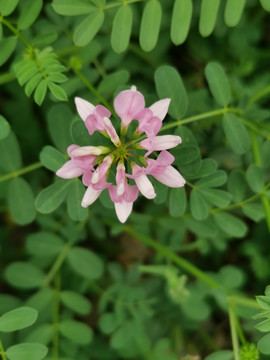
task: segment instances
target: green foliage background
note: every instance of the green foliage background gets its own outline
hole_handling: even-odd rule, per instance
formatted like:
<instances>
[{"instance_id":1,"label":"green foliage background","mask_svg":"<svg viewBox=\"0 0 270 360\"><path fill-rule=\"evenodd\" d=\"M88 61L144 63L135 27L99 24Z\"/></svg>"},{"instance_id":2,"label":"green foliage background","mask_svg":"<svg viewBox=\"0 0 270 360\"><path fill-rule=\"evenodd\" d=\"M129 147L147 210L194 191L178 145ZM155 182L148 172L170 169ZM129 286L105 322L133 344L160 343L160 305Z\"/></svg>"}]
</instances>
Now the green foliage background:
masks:
<instances>
[{"instance_id":1,"label":"green foliage background","mask_svg":"<svg viewBox=\"0 0 270 360\"><path fill-rule=\"evenodd\" d=\"M0 356L2 360L140 359L147 360L253 360L270 358L270 291L268 286L270 274L270 182L269 43L270 0L52 0L0 0L0 247ZM79 96L95 104L102 104L110 108L117 93L134 85L144 94L148 106L158 99L170 97L172 101L162 129L164 133L181 135L183 143L171 152L175 157L175 165L187 181L185 188L169 189L158 182L154 183L157 196L152 202L139 197L127 224L123 225L118 222L107 192L87 210L79 206L85 189L80 179L64 180L56 177L55 172L67 159L66 149L69 144L93 145L75 110L74 97Z\"/></svg>"}]
</instances>

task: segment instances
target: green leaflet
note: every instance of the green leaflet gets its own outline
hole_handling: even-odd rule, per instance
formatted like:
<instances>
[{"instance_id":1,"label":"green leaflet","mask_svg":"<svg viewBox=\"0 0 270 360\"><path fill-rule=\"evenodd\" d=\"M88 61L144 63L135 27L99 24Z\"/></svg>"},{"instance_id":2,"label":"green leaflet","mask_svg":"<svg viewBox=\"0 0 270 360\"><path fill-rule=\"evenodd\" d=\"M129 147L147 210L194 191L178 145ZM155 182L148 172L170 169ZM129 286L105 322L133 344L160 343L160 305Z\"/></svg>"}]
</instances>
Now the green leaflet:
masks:
<instances>
[{"instance_id":1,"label":"green leaflet","mask_svg":"<svg viewBox=\"0 0 270 360\"><path fill-rule=\"evenodd\" d=\"M253 164L250 164L247 170L246 175L246 179L249 186L255 193L257 193L261 192L264 186L264 176L262 168L257 165Z\"/></svg>"},{"instance_id":2,"label":"green leaflet","mask_svg":"<svg viewBox=\"0 0 270 360\"><path fill-rule=\"evenodd\" d=\"M268 333L268 334L264 336L258 341L257 345L260 352L264 354L269 355L270 353L270 333Z\"/></svg>"},{"instance_id":3,"label":"green leaflet","mask_svg":"<svg viewBox=\"0 0 270 360\"><path fill-rule=\"evenodd\" d=\"M235 203L237 203L243 200L245 195L246 187L246 183L245 179L244 174L237 170L233 170L229 176L228 181L228 189L231 194L232 194L232 198Z\"/></svg>"},{"instance_id":4,"label":"green leaflet","mask_svg":"<svg viewBox=\"0 0 270 360\"><path fill-rule=\"evenodd\" d=\"M0 12L3 16L7 16L11 14L15 9L16 8L19 1L20 0L7 0L9 1L4 0L0 0Z\"/></svg>"},{"instance_id":5,"label":"green leaflet","mask_svg":"<svg viewBox=\"0 0 270 360\"><path fill-rule=\"evenodd\" d=\"M5 273L5 277L8 283L15 287L23 289L31 289L36 288L42 285L42 284L45 279L45 274L36 266L30 263L22 262L12 262L6 269Z\"/></svg>"},{"instance_id":6,"label":"green leaflet","mask_svg":"<svg viewBox=\"0 0 270 360\"><path fill-rule=\"evenodd\" d=\"M240 238L244 236L245 235L247 231L247 227L245 223L241 220L234 216L226 212L219 212L214 214L214 218L215 222L222 231L229 235L233 237Z\"/></svg>"},{"instance_id":7,"label":"green leaflet","mask_svg":"<svg viewBox=\"0 0 270 360\"><path fill-rule=\"evenodd\" d=\"M18 170L21 166L22 164L21 153L18 141L15 135L11 130L9 134L5 139L1 140L0 141L0 169L4 170L6 172L12 172Z\"/></svg>"},{"instance_id":8,"label":"green leaflet","mask_svg":"<svg viewBox=\"0 0 270 360\"><path fill-rule=\"evenodd\" d=\"M207 219L208 215L208 207L207 203L204 198L197 190L193 189L191 192L190 201L190 205L191 213L194 218L195 219L201 221Z\"/></svg>"},{"instance_id":9,"label":"green leaflet","mask_svg":"<svg viewBox=\"0 0 270 360\"><path fill-rule=\"evenodd\" d=\"M73 247L70 251L67 258L68 261L73 270L79 275L87 279L97 279L101 277L103 273L104 269L103 263L101 259L95 254L91 251L80 247Z\"/></svg>"},{"instance_id":10,"label":"green leaflet","mask_svg":"<svg viewBox=\"0 0 270 360\"><path fill-rule=\"evenodd\" d=\"M220 351L216 351L206 357L205 360L233 360L233 352L230 350L218 350Z\"/></svg>"},{"instance_id":11,"label":"green leaflet","mask_svg":"<svg viewBox=\"0 0 270 360\"><path fill-rule=\"evenodd\" d=\"M116 53L120 53L124 52L127 48L129 43L131 33L132 25L132 20L133 16L131 7L127 5L120 6L116 13L113 22L113 24L111 36L111 44L113 49Z\"/></svg>"},{"instance_id":12,"label":"green leaflet","mask_svg":"<svg viewBox=\"0 0 270 360\"><path fill-rule=\"evenodd\" d=\"M86 217L88 213L88 209L81 206L82 199L86 189L82 183L80 179L74 179L72 182L71 188L68 194L67 200L68 212L68 213L71 218L72 219L76 221L83 221Z\"/></svg>"},{"instance_id":13,"label":"green leaflet","mask_svg":"<svg viewBox=\"0 0 270 360\"><path fill-rule=\"evenodd\" d=\"M8 203L12 218L17 224L24 225L32 222L35 218L36 213L34 203L34 196L31 187L22 177L18 177L14 179L9 183L8 192Z\"/></svg>"},{"instance_id":14,"label":"green leaflet","mask_svg":"<svg viewBox=\"0 0 270 360\"><path fill-rule=\"evenodd\" d=\"M224 115L222 122L223 127L226 138L231 148L236 154L240 155L244 154L249 150L250 146L250 138L247 130L244 124L242 124L236 115L228 113Z\"/></svg>"},{"instance_id":15,"label":"green leaflet","mask_svg":"<svg viewBox=\"0 0 270 360\"><path fill-rule=\"evenodd\" d=\"M51 146L45 146L42 150L40 154L40 160L43 166L52 171L55 172L62 167L67 160L60 151Z\"/></svg>"},{"instance_id":16,"label":"green leaflet","mask_svg":"<svg viewBox=\"0 0 270 360\"><path fill-rule=\"evenodd\" d=\"M79 24L75 30L73 37L73 38L75 45L80 46L84 46L88 44L95 36L102 25L104 20L104 11L98 9L92 12Z\"/></svg>"},{"instance_id":17,"label":"green leaflet","mask_svg":"<svg viewBox=\"0 0 270 360\"><path fill-rule=\"evenodd\" d=\"M68 16L73 16L86 14L90 13L96 9L96 7L91 4L88 0L75 0L77 1L71 0L53 0L52 6L55 12L56 12L61 15Z\"/></svg>"},{"instance_id":18,"label":"green leaflet","mask_svg":"<svg viewBox=\"0 0 270 360\"><path fill-rule=\"evenodd\" d=\"M204 199L210 203L217 207L224 207L228 206L231 201L232 195L227 192L223 190L217 189L199 188L199 191L202 196L203 194Z\"/></svg>"},{"instance_id":19,"label":"green leaflet","mask_svg":"<svg viewBox=\"0 0 270 360\"><path fill-rule=\"evenodd\" d=\"M16 309L11 311L4 314L0 317L0 331L3 332L12 332L18 330L23 329L30 326L36 321L38 314L38 313L35 309L28 307L20 307Z\"/></svg>"},{"instance_id":20,"label":"green leaflet","mask_svg":"<svg viewBox=\"0 0 270 360\"><path fill-rule=\"evenodd\" d=\"M105 95L113 93L121 86L125 85L128 81L130 77L129 71L122 69L118 70L113 73L109 74L100 81L98 88L98 90L100 93Z\"/></svg>"},{"instance_id":21,"label":"green leaflet","mask_svg":"<svg viewBox=\"0 0 270 360\"><path fill-rule=\"evenodd\" d=\"M197 182L196 181L196 186L200 187L201 188L206 188L217 187L221 186L225 184L227 180L227 175L225 171L221 170L218 170L212 174L201 179Z\"/></svg>"},{"instance_id":22,"label":"green leaflet","mask_svg":"<svg viewBox=\"0 0 270 360\"><path fill-rule=\"evenodd\" d=\"M0 140L2 140L8 136L10 132L10 126L7 120L1 115L0 116Z\"/></svg>"},{"instance_id":23,"label":"green leaflet","mask_svg":"<svg viewBox=\"0 0 270 360\"><path fill-rule=\"evenodd\" d=\"M30 360L28 359L37 360L41 360L46 356L48 351L47 347L41 344L35 343L23 343L9 347L6 351L6 352L8 359L13 360Z\"/></svg>"},{"instance_id":24,"label":"green leaflet","mask_svg":"<svg viewBox=\"0 0 270 360\"><path fill-rule=\"evenodd\" d=\"M211 92L215 100L219 105L224 106L228 105L230 103L231 99L231 91L229 83L223 68L222 67L219 63L215 62L209 62L206 67L205 70L205 75Z\"/></svg>"},{"instance_id":25,"label":"green leaflet","mask_svg":"<svg viewBox=\"0 0 270 360\"><path fill-rule=\"evenodd\" d=\"M186 205L187 201L186 192L184 188L183 187L181 188L174 188L170 190L169 205L169 211L171 216L176 217L181 216L185 213L186 209Z\"/></svg>"},{"instance_id":26,"label":"green leaflet","mask_svg":"<svg viewBox=\"0 0 270 360\"><path fill-rule=\"evenodd\" d=\"M162 13L162 9L160 4L158 0L149 0L145 6L143 12L140 29L140 33L139 40L141 46L143 50L147 52L151 51L155 48L158 38L160 28Z\"/></svg>"},{"instance_id":27,"label":"green leaflet","mask_svg":"<svg viewBox=\"0 0 270 360\"><path fill-rule=\"evenodd\" d=\"M73 115L69 107L63 104L58 104L51 107L48 113L47 118L50 136L54 144L61 152L65 154L69 145L75 142L71 137L71 133L70 129ZM42 155L46 155L46 164L49 165L47 160L49 160L49 156L52 155L53 150L46 147L46 152ZM54 154L56 159L60 160L60 156ZM62 165L59 160L57 165L54 166ZM50 166L52 165L52 161L50 161ZM89 133L88 135L88 141L89 139ZM82 120L79 121L82 122Z\"/></svg>"},{"instance_id":28,"label":"green leaflet","mask_svg":"<svg viewBox=\"0 0 270 360\"><path fill-rule=\"evenodd\" d=\"M260 0L261 4L264 9L265 10L269 12L270 12L270 0Z\"/></svg>"},{"instance_id":29,"label":"green leaflet","mask_svg":"<svg viewBox=\"0 0 270 360\"><path fill-rule=\"evenodd\" d=\"M42 104L46 94L47 90L48 82L44 79L40 81L35 91L34 96L35 102L39 105L41 105Z\"/></svg>"},{"instance_id":30,"label":"green leaflet","mask_svg":"<svg viewBox=\"0 0 270 360\"><path fill-rule=\"evenodd\" d=\"M1 47L0 56L0 66L1 66L7 61L14 51L16 47L17 43L17 38L12 36L5 38L0 41L0 49Z\"/></svg>"},{"instance_id":31,"label":"green leaflet","mask_svg":"<svg viewBox=\"0 0 270 360\"><path fill-rule=\"evenodd\" d=\"M36 1L30 0L24 0L21 4L21 12L18 21L18 29L22 30L26 29L32 25L38 16L41 10L43 5L43 1L41 0L34 0Z\"/></svg>"},{"instance_id":32,"label":"green leaflet","mask_svg":"<svg viewBox=\"0 0 270 360\"><path fill-rule=\"evenodd\" d=\"M80 294L73 291L71 291L65 290L67 291L62 291L60 294L60 299L63 305L80 315L87 315L90 311L92 306L90 301L84 296Z\"/></svg>"},{"instance_id":33,"label":"green leaflet","mask_svg":"<svg viewBox=\"0 0 270 360\"><path fill-rule=\"evenodd\" d=\"M193 9L193 5L192 0L175 0L172 15L170 34L172 42L176 45L179 45L185 42L186 39L189 31Z\"/></svg>"},{"instance_id":34,"label":"green leaflet","mask_svg":"<svg viewBox=\"0 0 270 360\"><path fill-rule=\"evenodd\" d=\"M51 92L56 99L62 101L68 101L67 95L64 89L60 86L51 81L48 81L48 86Z\"/></svg>"},{"instance_id":35,"label":"green leaflet","mask_svg":"<svg viewBox=\"0 0 270 360\"><path fill-rule=\"evenodd\" d=\"M171 101L168 112L173 118L178 119L182 118L186 114L188 103L186 91L181 77L176 69L171 66L165 65L158 68L155 73L155 80L156 88L159 98L170 98Z\"/></svg>"},{"instance_id":36,"label":"green leaflet","mask_svg":"<svg viewBox=\"0 0 270 360\"><path fill-rule=\"evenodd\" d=\"M225 9L224 18L226 25L232 27L236 26L239 22L245 6L246 0L240 0L236 1L232 0L227 0Z\"/></svg>"},{"instance_id":37,"label":"green leaflet","mask_svg":"<svg viewBox=\"0 0 270 360\"><path fill-rule=\"evenodd\" d=\"M63 240L58 236L53 233L48 232L44 231L40 231L40 232L30 234L27 238L26 245L27 250L29 254L44 257L42 256L50 257L54 257L58 255L62 248L63 248L64 244Z\"/></svg>"},{"instance_id":38,"label":"green leaflet","mask_svg":"<svg viewBox=\"0 0 270 360\"><path fill-rule=\"evenodd\" d=\"M218 13L220 2L220 0L202 0L201 4L201 8L199 24L199 29L200 33L203 37L207 37L208 36L213 32L215 25Z\"/></svg>"},{"instance_id":39,"label":"green leaflet","mask_svg":"<svg viewBox=\"0 0 270 360\"><path fill-rule=\"evenodd\" d=\"M92 329L90 328L84 323L78 321L72 320L65 320L59 323L59 331L61 335L73 342L77 344L83 345L88 344L92 341L93 334L92 333Z\"/></svg>"},{"instance_id":40,"label":"green leaflet","mask_svg":"<svg viewBox=\"0 0 270 360\"><path fill-rule=\"evenodd\" d=\"M36 207L39 212L46 214L51 212L58 208L65 199L67 195L72 182L68 180L60 180L46 188L40 192L36 199L35 204Z\"/></svg>"}]
</instances>

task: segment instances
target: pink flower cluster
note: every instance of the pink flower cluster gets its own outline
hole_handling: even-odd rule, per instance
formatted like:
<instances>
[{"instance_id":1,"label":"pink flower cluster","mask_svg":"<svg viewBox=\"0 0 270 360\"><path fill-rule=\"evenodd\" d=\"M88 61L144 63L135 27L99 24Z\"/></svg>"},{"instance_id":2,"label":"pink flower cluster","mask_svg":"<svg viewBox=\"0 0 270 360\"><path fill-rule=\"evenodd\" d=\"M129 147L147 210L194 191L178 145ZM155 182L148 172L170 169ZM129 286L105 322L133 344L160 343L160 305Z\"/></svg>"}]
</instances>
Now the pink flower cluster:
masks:
<instances>
[{"instance_id":1,"label":"pink flower cluster","mask_svg":"<svg viewBox=\"0 0 270 360\"><path fill-rule=\"evenodd\" d=\"M152 200L156 195L154 188L148 177L149 174L168 187L183 187L186 181L177 170L171 166L175 158L167 150L177 146L181 141L180 136L168 135L157 136L168 110L170 99L163 99L146 108L143 95L133 85L130 90L120 92L114 100L114 110L121 120L121 133L119 137L110 119L112 113L102 105L95 106L81 98L74 98L77 110L91 136L97 130L111 140L112 146L86 146L70 145L67 150L70 159L55 173L60 177L67 179L75 178L82 175L82 180L87 189L83 197L81 205L86 207L92 204L99 196L104 189L108 189L111 199L114 203L117 216L122 223L126 221L132 210L133 202L137 199L139 192L147 198ZM138 122L138 126L131 139L126 140L127 128L134 119ZM108 177L112 166L116 166L116 173L115 184L108 182ZM143 157L133 154L132 150L147 150ZM148 157L154 151L161 151L156 159ZM129 162L132 173L128 174L126 169ZM140 135L146 137L140 141Z\"/></svg>"}]
</instances>

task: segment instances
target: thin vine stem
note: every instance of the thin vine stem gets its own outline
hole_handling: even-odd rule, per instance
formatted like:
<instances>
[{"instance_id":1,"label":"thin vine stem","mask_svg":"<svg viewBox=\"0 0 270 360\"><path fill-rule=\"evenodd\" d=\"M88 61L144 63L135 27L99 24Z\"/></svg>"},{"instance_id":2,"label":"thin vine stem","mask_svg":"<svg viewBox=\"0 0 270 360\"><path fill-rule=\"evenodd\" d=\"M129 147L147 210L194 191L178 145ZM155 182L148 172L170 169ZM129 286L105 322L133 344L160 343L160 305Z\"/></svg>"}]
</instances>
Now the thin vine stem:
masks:
<instances>
[{"instance_id":1,"label":"thin vine stem","mask_svg":"<svg viewBox=\"0 0 270 360\"><path fill-rule=\"evenodd\" d=\"M0 339L0 353L2 360L7 360L5 351L4 350L3 345Z\"/></svg>"},{"instance_id":2,"label":"thin vine stem","mask_svg":"<svg viewBox=\"0 0 270 360\"><path fill-rule=\"evenodd\" d=\"M53 319L54 333L52 349L53 360L58 360L59 356L59 318L60 302L60 298L61 280L60 273L57 273L57 276L55 276L55 290L54 297L55 299L53 309Z\"/></svg>"},{"instance_id":3,"label":"thin vine stem","mask_svg":"<svg viewBox=\"0 0 270 360\"><path fill-rule=\"evenodd\" d=\"M77 76L85 85L93 94L101 103L108 108L115 117L116 115L114 111L114 110L109 104L103 97L95 88L89 81L82 73L79 69L74 68L72 69Z\"/></svg>"},{"instance_id":4,"label":"thin vine stem","mask_svg":"<svg viewBox=\"0 0 270 360\"><path fill-rule=\"evenodd\" d=\"M225 293L228 291L223 287L216 281L202 271L194 265L189 262L165 247L145 235L138 232L127 226L124 230L129 234L139 239L143 243L155 249L161 255L170 260L174 262L189 273L202 281L212 288L222 288Z\"/></svg>"},{"instance_id":5,"label":"thin vine stem","mask_svg":"<svg viewBox=\"0 0 270 360\"><path fill-rule=\"evenodd\" d=\"M235 314L234 305L229 301L228 306L229 304L229 310L228 308L229 316L230 328L231 334L233 351L234 355L234 360L240 360L239 351L239 343L237 333L237 327L235 319Z\"/></svg>"},{"instance_id":6,"label":"thin vine stem","mask_svg":"<svg viewBox=\"0 0 270 360\"><path fill-rule=\"evenodd\" d=\"M40 162L38 162L33 164L16 171L0 176L0 183L10 179L13 178L17 177L26 173L33 171L42 167L43 167L42 163Z\"/></svg>"},{"instance_id":7,"label":"thin vine stem","mask_svg":"<svg viewBox=\"0 0 270 360\"><path fill-rule=\"evenodd\" d=\"M59 255L56 259L51 269L47 275L43 283L44 286L48 286L50 283L55 277L61 267L62 264L66 257L69 252L72 245L72 242L68 242L62 249Z\"/></svg>"},{"instance_id":8,"label":"thin vine stem","mask_svg":"<svg viewBox=\"0 0 270 360\"><path fill-rule=\"evenodd\" d=\"M1 23L11 30L15 36L19 38L29 49L33 49L33 45L23 36L19 30L15 28L12 24L1 16L0 17L0 23Z\"/></svg>"},{"instance_id":9,"label":"thin vine stem","mask_svg":"<svg viewBox=\"0 0 270 360\"><path fill-rule=\"evenodd\" d=\"M250 132L251 143L254 159L255 164L259 166L262 166L262 162L260 150L258 144L256 135L254 133ZM266 221L268 227L269 233L270 231L270 202L264 192L260 194L261 200L264 210Z\"/></svg>"}]
</instances>

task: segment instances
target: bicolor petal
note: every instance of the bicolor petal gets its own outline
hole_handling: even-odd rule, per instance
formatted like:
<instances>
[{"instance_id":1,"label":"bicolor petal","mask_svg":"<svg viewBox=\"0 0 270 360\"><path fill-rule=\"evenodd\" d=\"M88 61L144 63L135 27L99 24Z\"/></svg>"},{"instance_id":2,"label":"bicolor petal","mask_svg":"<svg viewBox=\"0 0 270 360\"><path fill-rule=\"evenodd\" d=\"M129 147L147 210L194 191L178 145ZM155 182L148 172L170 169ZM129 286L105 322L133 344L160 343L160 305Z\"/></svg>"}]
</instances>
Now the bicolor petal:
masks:
<instances>
[{"instance_id":1,"label":"bicolor petal","mask_svg":"<svg viewBox=\"0 0 270 360\"><path fill-rule=\"evenodd\" d=\"M96 201L100 194L101 194L102 190L96 190L89 186L86 191L83 198L81 203L82 207L87 207Z\"/></svg>"},{"instance_id":2,"label":"bicolor petal","mask_svg":"<svg viewBox=\"0 0 270 360\"><path fill-rule=\"evenodd\" d=\"M110 150L109 148L101 146L83 146L81 147L75 148L75 149L71 151L71 155L74 156L84 156L93 155L98 156L109 152Z\"/></svg>"},{"instance_id":3,"label":"bicolor petal","mask_svg":"<svg viewBox=\"0 0 270 360\"><path fill-rule=\"evenodd\" d=\"M71 179L79 176L83 174L84 172L84 170L77 166L75 161L73 160L69 160L59 169L57 170L56 175L62 178L67 179Z\"/></svg>"},{"instance_id":4,"label":"bicolor petal","mask_svg":"<svg viewBox=\"0 0 270 360\"><path fill-rule=\"evenodd\" d=\"M146 154L144 155L146 156L150 155L153 151L157 151L169 149L175 147L181 143L181 139L179 136L173 135L160 135L162 136L158 136L147 138L143 140L139 143L140 146L148 150Z\"/></svg>"},{"instance_id":5,"label":"bicolor petal","mask_svg":"<svg viewBox=\"0 0 270 360\"><path fill-rule=\"evenodd\" d=\"M169 187L176 188L184 186L186 182L185 180L179 172L173 167L172 166L168 166L162 173L158 174L152 174L153 178L154 177L160 182L164 184Z\"/></svg>"},{"instance_id":6,"label":"bicolor petal","mask_svg":"<svg viewBox=\"0 0 270 360\"><path fill-rule=\"evenodd\" d=\"M88 116L94 112L95 106L89 102L81 98L77 97L75 97L75 103L77 110L78 113L83 121L85 121Z\"/></svg>"},{"instance_id":7,"label":"bicolor petal","mask_svg":"<svg viewBox=\"0 0 270 360\"><path fill-rule=\"evenodd\" d=\"M149 108L153 113L153 115L157 117L162 121L165 117L168 111L168 110L171 100L170 98L166 98L161 100L160 100L151 105Z\"/></svg>"}]
</instances>

